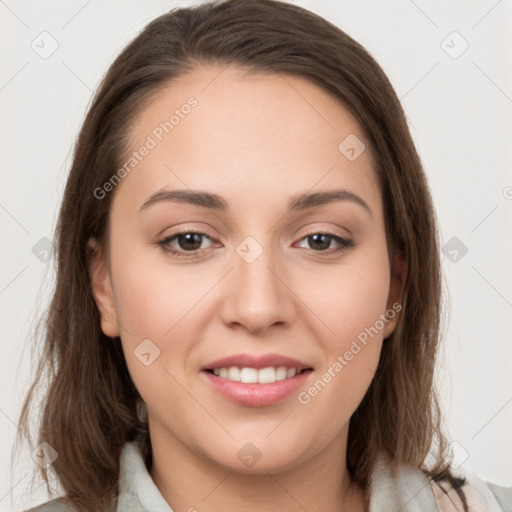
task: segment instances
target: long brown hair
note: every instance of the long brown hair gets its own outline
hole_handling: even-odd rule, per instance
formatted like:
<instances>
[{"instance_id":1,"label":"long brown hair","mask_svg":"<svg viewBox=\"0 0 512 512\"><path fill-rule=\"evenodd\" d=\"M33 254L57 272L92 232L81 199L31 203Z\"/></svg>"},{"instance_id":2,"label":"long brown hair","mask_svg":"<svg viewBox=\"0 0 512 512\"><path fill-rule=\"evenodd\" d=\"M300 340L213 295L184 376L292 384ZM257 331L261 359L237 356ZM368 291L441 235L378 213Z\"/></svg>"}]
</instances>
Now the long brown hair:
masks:
<instances>
[{"instance_id":1,"label":"long brown hair","mask_svg":"<svg viewBox=\"0 0 512 512\"><path fill-rule=\"evenodd\" d=\"M59 454L51 467L70 505L82 511L108 510L116 500L121 448L127 440L139 441L148 467L151 463L151 449L147 423L136 413L140 397L130 377L118 338L113 340L101 333L99 313L93 297L88 269L90 237L108 247L107 224L113 192L99 200L93 193L116 173L128 148L129 131L135 117L154 94L177 77L203 64L232 65L254 72L304 77L338 99L358 121L371 151L383 201L392 279L396 279L395 256L399 250L405 255L408 271L403 287L402 310L394 333L384 342L376 375L350 422L347 453L347 468L355 480L366 487L378 452L386 452L395 466L406 464L421 468L436 481L449 475L445 439L441 426L441 413L434 381L436 357L439 347L442 294L438 236L435 215L426 177L409 131L403 109L386 75L368 52L339 28L301 7L275 0L228 0L172 10L151 22L120 54L109 69L95 95L77 139L55 233L56 255L56 281L50 306L45 313L39 362L34 380L25 399L20 416L20 431L29 431L28 418L36 391L45 383L46 387L40 410L40 425L35 441L27 436L32 447L46 442ZM428 452L435 445L432 465L423 465ZM48 486L48 470L40 469Z\"/></svg>"}]
</instances>

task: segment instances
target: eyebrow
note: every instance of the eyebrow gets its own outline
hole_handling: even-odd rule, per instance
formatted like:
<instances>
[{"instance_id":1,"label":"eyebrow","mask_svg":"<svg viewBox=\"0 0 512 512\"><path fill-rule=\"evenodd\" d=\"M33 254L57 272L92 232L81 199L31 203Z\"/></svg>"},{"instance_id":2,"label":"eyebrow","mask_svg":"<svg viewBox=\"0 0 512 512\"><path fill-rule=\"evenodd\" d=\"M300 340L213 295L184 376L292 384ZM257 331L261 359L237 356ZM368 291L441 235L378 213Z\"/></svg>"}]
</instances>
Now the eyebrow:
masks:
<instances>
[{"instance_id":1,"label":"eyebrow","mask_svg":"<svg viewBox=\"0 0 512 512\"><path fill-rule=\"evenodd\" d=\"M151 195L143 204L140 209L141 212L154 204L161 202L176 202L189 204L209 209L220 211L225 211L229 210L229 206L226 200L217 194L192 190L165 190L159 191ZM287 208L292 211L302 211L311 208L320 206L337 201L349 201L362 206L373 218L373 214L367 203L359 196L345 189L334 189L312 193L303 193L291 197Z\"/></svg>"}]
</instances>

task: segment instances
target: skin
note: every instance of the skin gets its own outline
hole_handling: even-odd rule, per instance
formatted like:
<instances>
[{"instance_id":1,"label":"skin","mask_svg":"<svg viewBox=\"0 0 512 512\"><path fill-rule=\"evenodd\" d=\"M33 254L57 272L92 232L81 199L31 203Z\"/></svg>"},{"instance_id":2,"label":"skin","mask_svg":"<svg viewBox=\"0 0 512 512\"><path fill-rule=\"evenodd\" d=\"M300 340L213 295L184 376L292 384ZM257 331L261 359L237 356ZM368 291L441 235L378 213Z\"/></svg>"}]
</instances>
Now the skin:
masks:
<instances>
[{"instance_id":1,"label":"skin","mask_svg":"<svg viewBox=\"0 0 512 512\"><path fill-rule=\"evenodd\" d=\"M375 373L383 340L393 332L398 314L306 405L299 404L296 392L271 407L251 407L235 404L217 393L199 373L207 362L236 353L278 353L308 362L314 369L300 391L307 390L350 346L352 341L401 298L401 290L390 274L382 203L369 149L350 162L337 147L351 133L364 142L364 136L356 121L338 101L303 78L247 74L236 68L201 67L173 82L156 95L133 124L131 151L141 147L150 132L193 95L199 103L115 188L110 217L110 259L99 248L91 266L94 296L103 317L102 331L110 337L120 336L130 374L147 406L153 458L150 474L163 496L175 511L259 510L308 511L368 510L368 504L361 487L351 480L345 462L349 420L362 399ZM229 203L229 211L214 211L188 204L164 201L138 211L150 195L162 189L196 189L221 195ZM336 201L304 211L288 211L289 196L343 187L364 199L372 214L354 201ZM182 259L164 252L157 240L180 232L205 232L208 236L199 239L201 254ZM133 353L143 339L151 339L161 354L147 367ZM250 264L235 251L248 235L254 238L264 251ZM236 455L248 441L256 446L262 457L251 469L244 466ZM324 249L307 236L313 233L329 233L353 240L354 246L342 252L335 238L327 238ZM169 245L183 253L194 249L176 239Z\"/></svg>"}]
</instances>

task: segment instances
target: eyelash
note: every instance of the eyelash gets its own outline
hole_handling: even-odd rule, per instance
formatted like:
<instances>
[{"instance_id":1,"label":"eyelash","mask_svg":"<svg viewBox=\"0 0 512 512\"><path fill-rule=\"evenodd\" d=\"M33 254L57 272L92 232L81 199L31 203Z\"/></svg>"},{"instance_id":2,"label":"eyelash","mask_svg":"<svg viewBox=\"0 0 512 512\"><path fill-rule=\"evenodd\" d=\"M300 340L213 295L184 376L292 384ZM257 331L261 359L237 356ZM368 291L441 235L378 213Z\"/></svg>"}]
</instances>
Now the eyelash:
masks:
<instances>
[{"instance_id":1,"label":"eyelash","mask_svg":"<svg viewBox=\"0 0 512 512\"><path fill-rule=\"evenodd\" d=\"M182 231L163 238L156 242L156 243L164 252L180 258L186 258L195 256L204 251L206 249L200 249L193 251L183 251L170 248L169 243L181 235L192 234L200 235L212 240L207 234L199 231ZM316 251L313 248L309 250L315 253L330 255L334 253L343 253L354 247L355 243L334 233L319 231L313 231L305 234L299 241L301 241L313 235L326 235L338 242L342 246L337 249L332 250L332 249Z\"/></svg>"}]
</instances>

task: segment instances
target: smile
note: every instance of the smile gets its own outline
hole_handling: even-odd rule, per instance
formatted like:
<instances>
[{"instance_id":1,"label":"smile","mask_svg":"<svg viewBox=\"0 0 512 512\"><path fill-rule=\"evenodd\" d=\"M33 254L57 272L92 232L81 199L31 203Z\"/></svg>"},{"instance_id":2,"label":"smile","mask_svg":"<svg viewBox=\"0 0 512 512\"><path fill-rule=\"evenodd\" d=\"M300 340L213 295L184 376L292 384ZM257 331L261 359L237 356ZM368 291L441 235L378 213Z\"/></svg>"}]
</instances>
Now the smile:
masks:
<instances>
[{"instance_id":1,"label":"smile","mask_svg":"<svg viewBox=\"0 0 512 512\"><path fill-rule=\"evenodd\" d=\"M248 367L240 368L236 366L232 366L227 368L216 368L212 370L208 370L216 376L235 382L240 382L248 384L253 384L257 383L262 384L267 384L288 379L300 374L302 371L306 371L306 369L294 368L288 368L284 366L274 367L268 367L259 369Z\"/></svg>"},{"instance_id":2,"label":"smile","mask_svg":"<svg viewBox=\"0 0 512 512\"><path fill-rule=\"evenodd\" d=\"M280 380L276 377L283 377L283 367L258 369L247 367L241 369L237 367L231 367L212 370L204 370L200 372L201 376L214 391L232 403L248 407L264 407L276 404L295 393L305 386L305 382L314 371L310 368L298 371L294 368L285 368L286 376ZM251 382L243 382L247 379Z\"/></svg>"}]
</instances>

